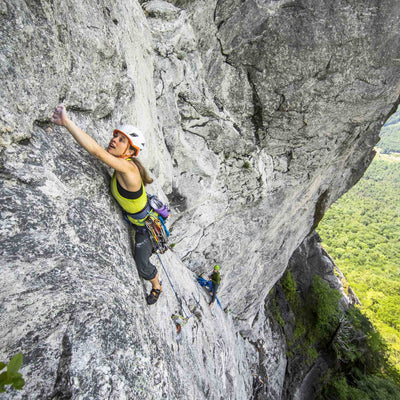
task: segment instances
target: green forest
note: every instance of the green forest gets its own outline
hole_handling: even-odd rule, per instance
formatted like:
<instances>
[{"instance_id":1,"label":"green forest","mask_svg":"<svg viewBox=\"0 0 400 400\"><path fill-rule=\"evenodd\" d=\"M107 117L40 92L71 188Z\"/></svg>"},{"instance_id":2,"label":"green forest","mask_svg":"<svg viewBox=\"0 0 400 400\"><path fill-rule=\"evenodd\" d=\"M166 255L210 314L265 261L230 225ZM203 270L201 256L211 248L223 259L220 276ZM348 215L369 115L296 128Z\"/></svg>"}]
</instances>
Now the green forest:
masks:
<instances>
[{"instance_id":1,"label":"green forest","mask_svg":"<svg viewBox=\"0 0 400 400\"><path fill-rule=\"evenodd\" d=\"M378 153L361 180L349 191L331 206L317 229L324 247L347 278L348 282L360 300L362 312L370 319L388 345L391 363L400 373L400 214L400 112L398 111L388 122L382 130L381 135L382 139L377 146Z\"/></svg>"},{"instance_id":2,"label":"green forest","mask_svg":"<svg viewBox=\"0 0 400 400\"><path fill-rule=\"evenodd\" d=\"M398 111L392 115L382 129L380 133L381 140L378 145L378 148L382 153L387 154L396 153L400 153L400 111Z\"/></svg>"}]
</instances>

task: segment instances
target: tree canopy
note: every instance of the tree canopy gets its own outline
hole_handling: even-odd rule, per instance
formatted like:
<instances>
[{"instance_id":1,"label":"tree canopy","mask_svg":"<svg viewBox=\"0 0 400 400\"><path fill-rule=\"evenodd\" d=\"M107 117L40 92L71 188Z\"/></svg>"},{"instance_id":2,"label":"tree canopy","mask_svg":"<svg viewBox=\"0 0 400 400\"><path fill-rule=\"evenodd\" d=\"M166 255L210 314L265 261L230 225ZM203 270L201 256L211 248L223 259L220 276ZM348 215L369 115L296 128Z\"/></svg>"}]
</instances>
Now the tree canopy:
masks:
<instances>
[{"instance_id":1,"label":"tree canopy","mask_svg":"<svg viewBox=\"0 0 400 400\"><path fill-rule=\"evenodd\" d=\"M343 272L362 303L362 309L378 329L387 342L390 348L390 360L400 372L400 225L400 159L396 160L393 156L378 155L372 163L361 180L347 193L334 204L328 211L317 229L322 239L324 248L335 260L339 268Z\"/></svg>"}]
</instances>

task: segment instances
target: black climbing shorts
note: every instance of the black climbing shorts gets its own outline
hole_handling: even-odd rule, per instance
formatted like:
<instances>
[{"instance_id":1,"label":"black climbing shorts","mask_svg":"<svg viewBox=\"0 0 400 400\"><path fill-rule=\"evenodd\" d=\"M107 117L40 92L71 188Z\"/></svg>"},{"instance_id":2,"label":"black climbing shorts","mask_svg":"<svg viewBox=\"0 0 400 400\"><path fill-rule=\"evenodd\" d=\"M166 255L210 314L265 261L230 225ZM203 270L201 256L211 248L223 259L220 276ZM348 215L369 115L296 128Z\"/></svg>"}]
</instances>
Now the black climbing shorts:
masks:
<instances>
[{"instance_id":1,"label":"black climbing shorts","mask_svg":"<svg viewBox=\"0 0 400 400\"><path fill-rule=\"evenodd\" d=\"M132 226L130 232L134 258L139 275L141 277L146 280L150 280L154 278L157 274L157 269L150 261L150 257L153 252L153 248L149 232L144 229L137 230Z\"/></svg>"}]
</instances>

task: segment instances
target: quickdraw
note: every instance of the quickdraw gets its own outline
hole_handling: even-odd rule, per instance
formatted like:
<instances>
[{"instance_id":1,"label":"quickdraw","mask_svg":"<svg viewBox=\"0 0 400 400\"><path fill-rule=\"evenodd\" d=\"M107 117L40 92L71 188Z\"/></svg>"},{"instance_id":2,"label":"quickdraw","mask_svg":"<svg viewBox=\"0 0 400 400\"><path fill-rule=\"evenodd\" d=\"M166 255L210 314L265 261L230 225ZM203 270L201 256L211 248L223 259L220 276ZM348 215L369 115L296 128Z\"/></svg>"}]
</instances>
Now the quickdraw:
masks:
<instances>
[{"instance_id":1,"label":"quickdraw","mask_svg":"<svg viewBox=\"0 0 400 400\"><path fill-rule=\"evenodd\" d=\"M150 212L148 218L144 221L146 227L150 234L150 237L152 242L153 248L157 253L161 254L165 253L168 249L168 244L169 232L165 225L165 223L163 219L160 215L156 215Z\"/></svg>"},{"instance_id":2,"label":"quickdraw","mask_svg":"<svg viewBox=\"0 0 400 400\"><path fill-rule=\"evenodd\" d=\"M175 314L171 316L171 318L175 324L177 330L177 334L179 334L181 332L181 328L188 322L189 318L185 317L182 316L178 314Z\"/></svg>"}]
</instances>

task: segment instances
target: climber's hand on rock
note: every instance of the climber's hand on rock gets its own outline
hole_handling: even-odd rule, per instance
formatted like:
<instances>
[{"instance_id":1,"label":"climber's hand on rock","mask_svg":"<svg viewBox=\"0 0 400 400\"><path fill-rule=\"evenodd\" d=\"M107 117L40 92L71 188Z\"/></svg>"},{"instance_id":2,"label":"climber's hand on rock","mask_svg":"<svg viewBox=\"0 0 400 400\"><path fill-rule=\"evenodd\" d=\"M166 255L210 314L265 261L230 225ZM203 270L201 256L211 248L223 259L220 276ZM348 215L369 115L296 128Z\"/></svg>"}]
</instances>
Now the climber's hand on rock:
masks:
<instances>
[{"instance_id":1,"label":"climber's hand on rock","mask_svg":"<svg viewBox=\"0 0 400 400\"><path fill-rule=\"evenodd\" d=\"M51 123L52 122L58 125L64 126L68 120L68 118L65 106L61 104L57 106L51 119Z\"/></svg>"}]
</instances>

